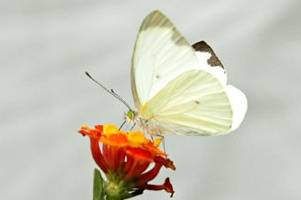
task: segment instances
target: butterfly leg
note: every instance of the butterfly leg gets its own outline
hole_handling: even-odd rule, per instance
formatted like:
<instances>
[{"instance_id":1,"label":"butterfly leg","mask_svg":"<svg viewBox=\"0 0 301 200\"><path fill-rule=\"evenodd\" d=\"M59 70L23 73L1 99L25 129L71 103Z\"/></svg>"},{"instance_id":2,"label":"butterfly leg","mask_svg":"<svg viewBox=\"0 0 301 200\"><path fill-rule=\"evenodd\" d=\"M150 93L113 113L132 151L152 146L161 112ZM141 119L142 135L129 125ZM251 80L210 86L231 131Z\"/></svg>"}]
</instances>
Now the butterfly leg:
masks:
<instances>
[{"instance_id":1,"label":"butterfly leg","mask_svg":"<svg viewBox=\"0 0 301 200\"><path fill-rule=\"evenodd\" d=\"M154 140L154 138L151 134L150 137L153 142Z\"/></svg>"},{"instance_id":2,"label":"butterfly leg","mask_svg":"<svg viewBox=\"0 0 301 200\"><path fill-rule=\"evenodd\" d=\"M126 120L124 120L122 124L120 126L118 130L122 130L121 129L124 125L126 122Z\"/></svg>"},{"instance_id":3,"label":"butterfly leg","mask_svg":"<svg viewBox=\"0 0 301 200\"><path fill-rule=\"evenodd\" d=\"M164 153L166 153L166 149L165 138L161 133L160 131L160 133L155 135L155 136L160 138L162 142L162 147L164 151ZM152 135L151 136L152 138Z\"/></svg>"},{"instance_id":4,"label":"butterfly leg","mask_svg":"<svg viewBox=\"0 0 301 200\"><path fill-rule=\"evenodd\" d=\"M162 147L164 151L164 153L166 153L166 149L165 138L163 135L160 135L160 136L162 140Z\"/></svg>"},{"instance_id":5,"label":"butterfly leg","mask_svg":"<svg viewBox=\"0 0 301 200\"><path fill-rule=\"evenodd\" d=\"M130 129L132 131L136 125L135 121L133 125Z\"/></svg>"}]
</instances>

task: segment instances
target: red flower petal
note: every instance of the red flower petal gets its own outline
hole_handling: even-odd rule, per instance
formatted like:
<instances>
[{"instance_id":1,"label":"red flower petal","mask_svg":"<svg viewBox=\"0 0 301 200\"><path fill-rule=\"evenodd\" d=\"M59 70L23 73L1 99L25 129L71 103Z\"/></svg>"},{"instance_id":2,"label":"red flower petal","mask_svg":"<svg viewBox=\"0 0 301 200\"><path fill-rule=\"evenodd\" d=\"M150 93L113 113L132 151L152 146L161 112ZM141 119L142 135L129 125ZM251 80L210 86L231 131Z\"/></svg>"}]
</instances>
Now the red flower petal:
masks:
<instances>
[{"instance_id":1,"label":"red flower petal","mask_svg":"<svg viewBox=\"0 0 301 200\"><path fill-rule=\"evenodd\" d=\"M169 159L163 158L158 156L154 158L154 161L159 163L166 167L167 168L171 168L169 169L175 170L176 168L173 162Z\"/></svg>"},{"instance_id":2,"label":"red flower petal","mask_svg":"<svg viewBox=\"0 0 301 200\"><path fill-rule=\"evenodd\" d=\"M155 163L155 165L152 169L138 177L137 180L137 186L140 187L144 186L146 183L154 179L158 174L162 166L160 163Z\"/></svg>"},{"instance_id":3,"label":"red flower petal","mask_svg":"<svg viewBox=\"0 0 301 200\"><path fill-rule=\"evenodd\" d=\"M162 185L154 185L148 184L143 188L150 190L164 190L169 193L171 193L171 197L173 196L174 192L173 187L171 183L169 178L166 178L164 184Z\"/></svg>"},{"instance_id":4,"label":"red flower petal","mask_svg":"<svg viewBox=\"0 0 301 200\"><path fill-rule=\"evenodd\" d=\"M90 144L92 155L95 161L100 168L106 173L108 172L108 168L106 163L104 159L100 149L98 140L94 138L90 137Z\"/></svg>"},{"instance_id":5,"label":"red flower petal","mask_svg":"<svg viewBox=\"0 0 301 200\"><path fill-rule=\"evenodd\" d=\"M125 179L128 180L133 179L141 175L141 173L145 171L151 162L153 161L151 155L152 157L151 153L142 149L136 148L130 148L130 147L126 149L127 158L127 162L125 164L124 170L126 174L126 175Z\"/></svg>"}]
</instances>

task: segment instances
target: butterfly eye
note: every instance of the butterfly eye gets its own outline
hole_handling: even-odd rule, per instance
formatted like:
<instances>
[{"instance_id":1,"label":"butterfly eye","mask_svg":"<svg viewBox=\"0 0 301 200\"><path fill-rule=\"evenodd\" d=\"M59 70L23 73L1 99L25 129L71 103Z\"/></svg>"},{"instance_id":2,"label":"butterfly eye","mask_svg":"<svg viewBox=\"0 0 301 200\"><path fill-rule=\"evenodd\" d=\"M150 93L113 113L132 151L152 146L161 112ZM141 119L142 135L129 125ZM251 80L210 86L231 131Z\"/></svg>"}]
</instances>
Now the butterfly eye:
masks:
<instances>
[{"instance_id":1,"label":"butterfly eye","mask_svg":"<svg viewBox=\"0 0 301 200\"><path fill-rule=\"evenodd\" d=\"M199 104L201 103L197 100L195 100L195 104Z\"/></svg>"},{"instance_id":2,"label":"butterfly eye","mask_svg":"<svg viewBox=\"0 0 301 200\"><path fill-rule=\"evenodd\" d=\"M126 115L130 120L134 120L135 116L135 112L131 110L129 110L126 114Z\"/></svg>"}]
</instances>

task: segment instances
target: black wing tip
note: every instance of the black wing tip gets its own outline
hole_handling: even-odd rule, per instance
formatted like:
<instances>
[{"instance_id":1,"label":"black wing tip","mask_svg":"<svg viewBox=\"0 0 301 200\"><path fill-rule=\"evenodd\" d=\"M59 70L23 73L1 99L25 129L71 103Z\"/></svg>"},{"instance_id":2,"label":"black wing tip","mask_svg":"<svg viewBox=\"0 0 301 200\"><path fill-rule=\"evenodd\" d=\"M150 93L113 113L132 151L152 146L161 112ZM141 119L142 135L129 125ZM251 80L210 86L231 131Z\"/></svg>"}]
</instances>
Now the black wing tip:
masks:
<instances>
[{"instance_id":1,"label":"black wing tip","mask_svg":"<svg viewBox=\"0 0 301 200\"><path fill-rule=\"evenodd\" d=\"M224 67L222 63L216 55L212 48L204 41L202 41L204 40L197 42L191 46L193 47L195 51L203 52L207 52L211 54L211 57L207 60L209 61L207 61L210 66L214 67L218 66L224 69Z\"/></svg>"},{"instance_id":2,"label":"black wing tip","mask_svg":"<svg viewBox=\"0 0 301 200\"><path fill-rule=\"evenodd\" d=\"M200 51L205 48L207 49L208 48L212 49L211 48L204 40L201 41L197 42L192 45L192 46L196 51Z\"/></svg>"}]
</instances>

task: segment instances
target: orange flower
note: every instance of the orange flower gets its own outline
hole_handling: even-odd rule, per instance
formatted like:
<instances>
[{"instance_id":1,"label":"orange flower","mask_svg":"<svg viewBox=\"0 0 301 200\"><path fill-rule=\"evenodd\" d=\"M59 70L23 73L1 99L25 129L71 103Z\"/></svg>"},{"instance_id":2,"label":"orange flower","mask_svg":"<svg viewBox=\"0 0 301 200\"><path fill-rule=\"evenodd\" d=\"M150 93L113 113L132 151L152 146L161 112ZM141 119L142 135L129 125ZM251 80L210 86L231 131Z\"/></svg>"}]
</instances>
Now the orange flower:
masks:
<instances>
[{"instance_id":1,"label":"orange flower","mask_svg":"<svg viewBox=\"0 0 301 200\"><path fill-rule=\"evenodd\" d=\"M162 166L175 170L175 167L172 161L168 159L166 154L159 149L160 141L157 139L153 141L145 137L143 133L136 131L131 131L127 132L120 130L114 125L107 124L105 125L97 125L93 128L89 128L88 126L82 126L79 132L83 135L89 136L91 145L92 156L97 164L106 175L108 181L106 191L108 195L115 195L117 189L123 192L123 195L127 197L135 196L141 194L145 190L165 190L173 195L173 188L168 177L162 185L153 185L148 183L157 176ZM147 168L154 162L154 166L150 169Z\"/></svg>"}]
</instances>

